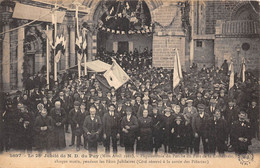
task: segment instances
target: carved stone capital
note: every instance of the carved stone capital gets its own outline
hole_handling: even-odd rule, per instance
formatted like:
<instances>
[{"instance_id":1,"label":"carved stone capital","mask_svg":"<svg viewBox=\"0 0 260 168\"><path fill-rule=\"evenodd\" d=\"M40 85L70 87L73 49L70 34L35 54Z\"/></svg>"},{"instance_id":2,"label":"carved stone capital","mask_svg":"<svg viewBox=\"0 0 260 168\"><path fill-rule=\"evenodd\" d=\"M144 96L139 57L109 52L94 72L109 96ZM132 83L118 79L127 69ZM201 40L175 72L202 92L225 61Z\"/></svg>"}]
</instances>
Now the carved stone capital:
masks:
<instances>
[{"instance_id":1,"label":"carved stone capital","mask_svg":"<svg viewBox=\"0 0 260 168\"><path fill-rule=\"evenodd\" d=\"M4 25L8 25L11 21L12 23L13 18L12 20L12 13L10 12L2 12L1 15L1 23Z\"/></svg>"}]
</instances>

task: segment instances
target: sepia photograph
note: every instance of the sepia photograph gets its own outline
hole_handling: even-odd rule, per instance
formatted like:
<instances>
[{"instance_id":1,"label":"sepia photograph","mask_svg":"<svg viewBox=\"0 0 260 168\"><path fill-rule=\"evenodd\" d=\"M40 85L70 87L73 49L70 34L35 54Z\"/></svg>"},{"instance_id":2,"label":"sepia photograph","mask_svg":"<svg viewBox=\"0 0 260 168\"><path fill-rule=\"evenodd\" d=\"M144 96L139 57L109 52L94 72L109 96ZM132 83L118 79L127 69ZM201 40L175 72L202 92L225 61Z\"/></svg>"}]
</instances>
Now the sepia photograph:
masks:
<instances>
[{"instance_id":1,"label":"sepia photograph","mask_svg":"<svg viewBox=\"0 0 260 168\"><path fill-rule=\"evenodd\" d=\"M66 168L75 167L94 168L138 167L213 168L260 168L260 162L260 86L260 0L254 0L0 0L0 168Z\"/></svg>"}]
</instances>

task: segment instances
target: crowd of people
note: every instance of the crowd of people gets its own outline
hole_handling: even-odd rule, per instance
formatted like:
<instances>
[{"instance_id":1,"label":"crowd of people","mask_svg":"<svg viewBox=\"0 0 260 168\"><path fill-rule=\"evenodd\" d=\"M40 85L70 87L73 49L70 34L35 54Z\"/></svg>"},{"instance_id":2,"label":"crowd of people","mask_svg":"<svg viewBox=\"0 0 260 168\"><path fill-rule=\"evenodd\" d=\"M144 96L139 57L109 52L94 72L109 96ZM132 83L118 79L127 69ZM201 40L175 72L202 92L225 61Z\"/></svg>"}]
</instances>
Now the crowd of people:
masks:
<instances>
[{"instance_id":1,"label":"crowd of people","mask_svg":"<svg viewBox=\"0 0 260 168\"><path fill-rule=\"evenodd\" d=\"M172 70L160 68L135 68L139 66L131 66L127 68L127 72L131 79L117 90L112 87L106 92L94 75L88 78L84 77L80 80L74 79L72 75L64 74L59 82L55 82L53 87L49 90L39 85L34 85L34 90L17 92L17 96L11 98L10 94L3 102L0 117L0 151L7 151L11 149L32 151L33 150L43 151L62 150L68 146L75 146L77 150L87 150L95 153L101 144L105 146L105 152L110 153L110 145L112 140L112 149L115 154L119 147L124 147L127 153L141 152L156 153L161 147L165 153L192 153L199 154L200 150L200 141L202 141L203 153L218 153L222 155L227 151L234 151L238 153L247 153L252 138L259 138L259 111L258 104L259 86L258 79L250 72L246 72L246 81L242 83L238 77L232 90L228 90L229 76L225 69L212 67L208 68L204 67L200 70L194 68L187 72L183 72L183 78L177 87L172 90ZM71 136L71 142L66 142L65 133Z\"/></svg>"},{"instance_id":2,"label":"crowd of people","mask_svg":"<svg viewBox=\"0 0 260 168\"><path fill-rule=\"evenodd\" d=\"M112 64L112 58L114 58L121 67L125 70L132 69L132 67L135 67L137 70L147 68L151 68L152 66L152 50L148 51L148 47L145 47L142 52L139 52L136 47L133 52L122 52L124 53L117 52L115 53L114 51L110 52L105 50L104 48L100 48L98 51L98 53L96 59L98 59L109 64Z\"/></svg>"}]
</instances>

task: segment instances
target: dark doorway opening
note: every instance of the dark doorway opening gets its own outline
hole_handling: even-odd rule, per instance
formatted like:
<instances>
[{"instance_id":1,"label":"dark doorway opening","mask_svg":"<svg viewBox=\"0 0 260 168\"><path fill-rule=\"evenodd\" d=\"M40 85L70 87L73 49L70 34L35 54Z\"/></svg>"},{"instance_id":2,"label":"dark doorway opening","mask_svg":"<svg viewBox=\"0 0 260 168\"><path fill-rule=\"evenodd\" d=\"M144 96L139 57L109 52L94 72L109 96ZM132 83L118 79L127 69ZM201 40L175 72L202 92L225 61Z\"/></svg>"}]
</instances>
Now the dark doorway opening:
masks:
<instances>
[{"instance_id":1,"label":"dark doorway opening","mask_svg":"<svg viewBox=\"0 0 260 168\"><path fill-rule=\"evenodd\" d=\"M119 41L118 44L118 53L123 54L125 52L127 52L128 54L129 50L129 46L128 41Z\"/></svg>"}]
</instances>

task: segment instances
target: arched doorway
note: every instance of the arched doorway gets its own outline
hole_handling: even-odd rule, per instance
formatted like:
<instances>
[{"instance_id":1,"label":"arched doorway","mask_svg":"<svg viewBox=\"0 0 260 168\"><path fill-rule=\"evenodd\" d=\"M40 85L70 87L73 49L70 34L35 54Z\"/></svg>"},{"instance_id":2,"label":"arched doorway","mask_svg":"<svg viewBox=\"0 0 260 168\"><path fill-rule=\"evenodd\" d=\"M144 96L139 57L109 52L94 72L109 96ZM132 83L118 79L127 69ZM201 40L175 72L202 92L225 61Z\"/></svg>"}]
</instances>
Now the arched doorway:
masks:
<instances>
[{"instance_id":1,"label":"arched doorway","mask_svg":"<svg viewBox=\"0 0 260 168\"><path fill-rule=\"evenodd\" d=\"M39 72L42 67L45 63L45 46L42 44L45 42L42 36L42 34L38 28L34 26L27 26L25 30L24 50L25 55L24 56L24 64L23 66L24 76L29 76L34 75L34 74Z\"/></svg>"},{"instance_id":2,"label":"arched doorway","mask_svg":"<svg viewBox=\"0 0 260 168\"><path fill-rule=\"evenodd\" d=\"M143 56L142 59L147 62L146 64L150 63L151 65L151 60L147 60L152 58L152 45L153 37L151 23L151 16L150 11L145 1L132 0L126 1L115 1L100 2L95 11L94 15L94 23L98 23L99 27L97 34L97 57L117 56L119 60L121 56L125 57L130 55L134 53L138 53L138 56ZM106 58L99 58L104 60Z\"/></svg>"}]
</instances>

